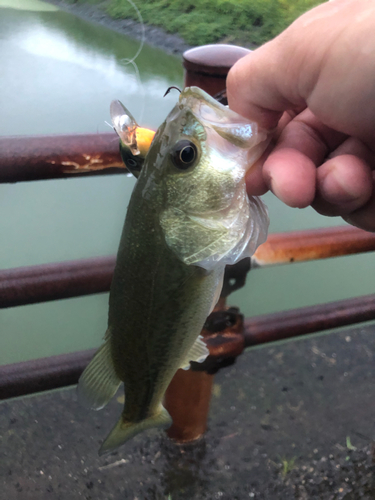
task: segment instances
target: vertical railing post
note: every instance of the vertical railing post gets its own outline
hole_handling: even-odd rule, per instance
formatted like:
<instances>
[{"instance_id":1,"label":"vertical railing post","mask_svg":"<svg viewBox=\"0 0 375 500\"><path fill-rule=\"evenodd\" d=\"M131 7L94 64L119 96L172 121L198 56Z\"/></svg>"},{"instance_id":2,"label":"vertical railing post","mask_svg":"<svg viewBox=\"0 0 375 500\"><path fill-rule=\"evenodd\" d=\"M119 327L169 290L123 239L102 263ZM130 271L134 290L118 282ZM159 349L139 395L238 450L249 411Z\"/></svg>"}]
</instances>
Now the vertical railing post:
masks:
<instances>
[{"instance_id":1,"label":"vertical railing post","mask_svg":"<svg viewBox=\"0 0 375 500\"><path fill-rule=\"evenodd\" d=\"M165 397L165 405L173 420L173 424L167 431L168 436L177 442L183 443L198 439L206 431L209 408L214 375L208 373L204 371L195 371L191 369L186 371L179 369L167 390ZM228 45L207 45L188 50L183 55L183 63L185 70L185 86L198 86L213 96L225 90L227 72L237 60L249 53L247 49L240 47ZM225 298L221 298L214 311L225 311L226 303Z\"/></svg>"},{"instance_id":2,"label":"vertical railing post","mask_svg":"<svg viewBox=\"0 0 375 500\"><path fill-rule=\"evenodd\" d=\"M185 69L185 86L197 86L213 96L225 89L226 85L226 77L229 70L237 60L247 55L250 51L244 48L236 46L221 44L216 45L210 45L202 46L188 50L183 55L183 65Z\"/></svg>"}]
</instances>

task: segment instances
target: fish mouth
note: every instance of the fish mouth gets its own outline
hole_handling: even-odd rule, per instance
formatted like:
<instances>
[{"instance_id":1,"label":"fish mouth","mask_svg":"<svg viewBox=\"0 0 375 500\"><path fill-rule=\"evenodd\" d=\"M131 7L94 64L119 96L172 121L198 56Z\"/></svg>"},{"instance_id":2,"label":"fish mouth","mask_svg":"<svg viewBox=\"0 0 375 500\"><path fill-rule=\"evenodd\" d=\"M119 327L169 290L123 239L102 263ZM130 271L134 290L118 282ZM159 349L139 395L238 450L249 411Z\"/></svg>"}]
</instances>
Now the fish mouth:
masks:
<instances>
[{"instance_id":1,"label":"fish mouth","mask_svg":"<svg viewBox=\"0 0 375 500\"><path fill-rule=\"evenodd\" d=\"M249 120L219 102L198 87L188 87L181 92L179 100L182 105L186 105L205 126L212 128L229 141L241 148L248 148L266 140L269 136L269 132L259 127L257 123Z\"/></svg>"},{"instance_id":2,"label":"fish mouth","mask_svg":"<svg viewBox=\"0 0 375 500\"><path fill-rule=\"evenodd\" d=\"M179 105L176 109L185 107L191 111L207 131L214 131L214 134L208 133L212 147L220 151L222 156L230 158L236 158L243 171L247 173L267 148L273 133L262 128L255 122L250 121L219 102L197 86L184 88L179 97ZM111 102L110 113L113 126L121 141L121 154L125 164L131 173L138 177L144 161L155 134L153 130L139 127L133 116L120 101L116 100Z\"/></svg>"},{"instance_id":3,"label":"fish mouth","mask_svg":"<svg viewBox=\"0 0 375 500\"><path fill-rule=\"evenodd\" d=\"M263 153L267 147L271 139L272 135L268 130L262 128L255 122L249 120L219 102L198 87L187 87L181 93L179 99L180 104L189 108L200 122L208 129L214 130L227 144L222 143L220 149L224 150L229 157L234 156L242 157L244 152L245 159L241 161L246 172L250 169L253 164ZM239 154L239 150L244 150L240 153ZM217 144L222 141L216 141Z\"/></svg>"}]
</instances>

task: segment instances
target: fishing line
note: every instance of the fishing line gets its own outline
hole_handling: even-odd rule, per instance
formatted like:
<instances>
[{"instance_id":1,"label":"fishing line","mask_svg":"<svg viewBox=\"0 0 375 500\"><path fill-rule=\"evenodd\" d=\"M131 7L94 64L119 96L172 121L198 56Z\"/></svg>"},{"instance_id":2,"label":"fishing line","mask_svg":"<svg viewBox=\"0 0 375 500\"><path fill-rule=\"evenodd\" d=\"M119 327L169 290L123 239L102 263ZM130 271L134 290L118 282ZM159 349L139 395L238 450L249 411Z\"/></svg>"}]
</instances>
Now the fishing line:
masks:
<instances>
[{"instance_id":1,"label":"fishing line","mask_svg":"<svg viewBox=\"0 0 375 500\"><path fill-rule=\"evenodd\" d=\"M139 123L141 123L143 119L143 115L145 110L145 92L144 87L141 80L139 70L137 65L135 61L141 52L143 48L145 41L145 26L140 11L132 0L127 0L128 3L133 7L137 14L139 23L141 26L141 38L139 47L135 54L131 59L127 58L122 59L121 61L125 66L130 64L133 66L136 78L137 83L142 97L142 105L140 114Z\"/></svg>"},{"instance_id":2,"label":"fishing line","mask_svg":"<svg viewBox=\"0 0 375 500\"><path fill-rule=\"evenodd\" d=\"M137 14L141 28L141 40L140 45L136 53L133 57L132 59L125 59L123 60L128 61L127 64L132 63L135 61L135 60L139 55L144 45L145 41L145 28L144 24L143 19L139 10L132 0L127 0L129 4L133 7Z\"/></svg>"}]
</instances>

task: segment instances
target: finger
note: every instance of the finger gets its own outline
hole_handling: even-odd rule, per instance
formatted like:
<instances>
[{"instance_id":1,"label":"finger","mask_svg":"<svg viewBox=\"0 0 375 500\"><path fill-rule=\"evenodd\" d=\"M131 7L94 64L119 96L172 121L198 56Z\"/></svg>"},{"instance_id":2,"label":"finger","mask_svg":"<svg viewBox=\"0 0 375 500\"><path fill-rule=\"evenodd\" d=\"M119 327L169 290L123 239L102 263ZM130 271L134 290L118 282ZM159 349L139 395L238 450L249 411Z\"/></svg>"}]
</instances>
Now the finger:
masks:
<instances>
[{"instance_id":1,"label":"finger","mask_svg":"<svg viewBox=\"0 0 375 500\"><path fill-rule=\"evenodd\" d=\"M247 172L245 177L247 194L250 196L260 196L264 194L268 191L268 187L263 177L263 166L264 162L273 146L270 143L266 150L262 155L250 168Z\"/></svg>"},{"instance_id":2,"label":"finger","mask_svg":"<svg viewBox=\"0 0 375 500\"><path fill-rule=\"evenodd\" d=\"M317 169L317 183L316 196L312 205L315 210L323 215L333 216L350 214L366 204L371 197L373 188L372 183L372 173L369 165L362 159L353 155L348 154L346 155L340 155L330 159Z\"/></svg>"},{"instance_id":3,"label":"finger","mask_svg":"<svg viewBox=\"0 0 375 500\"><path fill-rule=\"evenodd\" d=\"M368 231L375 232L375 181L374 179L372 194L368 202L364 206L348 215L343 217L344 220L350 224Z\"/></svg>"},{"instance_id":4,"label":"finger","mask_svg":"<svg viewBox=\"0 0 375 500\"><path fill-rule=\"evenodd\" d=\"M330 151L335 149L345 140L346 136L325 126L312 114L310 110L306 109L287 124L281 134L274 149L265 162L263 168L263 176L266 183L276 196L289 206L303 208L311 204L315 198L316 180L316 167L321 164Z\"/></svg>"},{"instance_id":5,"label":"finger","mask_svg":"<svg viewBox=\"0 0 375 500\"><path fill-rule=\"evenodd\" d=\"M278 140L281 134L287 125L297 116L305 110L303 109L299 109L301 110L291 110L285 111L279 121L276 129L274 133L274 141Z\"/></svg>"},{"instance_id":6,"label":"finger","mask_svg":"<svg viewBox=\"0 0 375 500\"><path fill-rule=\"evenodd\" d=\"M295 111L288 111L284 113L280 120L271 143L261 158L249 171L246 178L248 195L260 195L265 193L269 188L282 197L281 200L292 206L306 206L313 200L313 191L306 186L301 186L303 175L306 183L310 182L311 176L306 173L306 169L311 172L311 162L307 160L310 158L316 166L320 163L328 153L329 147L335 147L345 136L338 134L321 124L308 109L297 115ZM285 154L273 156L268 160L267 158L273 148L275 152L282 149L297 150L308 159L303 159L302 155L296 155L289 151ZM297 194L298 199L293 198L293 191L296 181L300 190ZM279 168L277 164L279 157L284 164ZM295 165L302 168L301 172L296 172ZM267 160L267 166L262 173L262 166ZM324 138L325 135L329 136L328 144ZM283 182L287 183L286 191L283 186ZM289 174L294 176L290 179L286 178ZM316 183L311 186L312 190Z\"/></svg>"},{"instance_id":7,"label":"finger","mask_svg":"<svg viewBox=\"0 0 375 500\"><path fill-rule=\"evenodd\" d=\"M255 121L261 126L268 129L272 129L276 127L284 111L298 107L304 108L306 104L303 99L297 96L293 101L283 94L278 87L280 68L278 56L277 46L274 41L266 44L256 50L238 61L230 70L227 77L227 94L229 107L240 114Z\"/></svg>"},{"instance_id":8,"label":"finger","mask_svg":"<svg viewBox=\"0 0 375 500\"><path fill-rule=\"evenodd\" d=\"M360 140L350 137L336 148L329 156L329 160L317 169L317 195L314 201L313 206L318 212L324 215L342 215L347 214L358 209L363 205L367 203L371 195L372 187L372 177L371 170L375 170L375 153Z\"/></svg>"},{"instance_id":9,"label":"finger","mask_svg":"<svg viewBox=\"0 0 375 500\"><path fill-rule=\"evenodd\" d=\"M329 158L333 158L337 156L349 154L361 158L364 162L368 164L371 170L375 170L375 150L372 144L372 148L366 145L360 140L353 137L349 137L333 151L329 156Z\"/></svg>"},{"instance_id":10,"label":"finger","mask_svg":"<svg viewBox=\"0 0 375 500\"><path fill-rule=\"evenodd\" d=\"M336 150L348 137L344 134L332 129L321 122L308 108L303 111L288 122L286 117L283 117L285 125L276 143L275 150L286 148L293 148L305 155L313 161L316 166L320 165L330 152Z\"/></svg>"},{"instance_id":11,"label":"finger","mask_svg":"<svg viewBox=\"0 0 375 500\"><path fill-rule=\"evenodd\" d=\"M272 140L263 154L251 167L246 174L246 181L247 191L249 196L260 196L266 193L269 189L263 177L263 164L274 147L285 126L296 116L296 112L288 111L283 114L275 131Z\"/></svg>"},{"instance_id":12,"label":"finger","mask_svg":"<svg viewBox=\"0 0 375 500\"><path fill-rule=\"evenodd\" d=\"M311 204L315 196L316 176L316 169L315 165L310 158L295 149L283 148L273 152L267 159L263 166L263 177L269 189L283 202L292 207L305 208Z\"/></svg>"}]
</instances>

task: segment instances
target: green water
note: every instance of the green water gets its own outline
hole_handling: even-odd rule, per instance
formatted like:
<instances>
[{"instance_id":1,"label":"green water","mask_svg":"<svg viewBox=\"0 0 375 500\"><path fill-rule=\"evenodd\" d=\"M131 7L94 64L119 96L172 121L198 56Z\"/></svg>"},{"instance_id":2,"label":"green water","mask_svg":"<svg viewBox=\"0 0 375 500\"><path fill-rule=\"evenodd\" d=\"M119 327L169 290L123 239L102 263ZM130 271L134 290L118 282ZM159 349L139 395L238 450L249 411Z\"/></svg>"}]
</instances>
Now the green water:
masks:
<instances>
[{"instance_id":1,"label":"green water","mask_svg":"<svg viewBox=\"0 0 375 500\"><path fill-rule=\"evenodd\" d=\"M139 43L97 25L93 25L38 0L0 0L0 135L11 135L108 131L110 100L120 98L143 126L155 127L159 125L175 102L176 94L161 98L169 85L182 86L183 73L180 59L145 45L137 61L141 83L137 79L133 66L123 63L137 52ZM0 268L7 268L112 254L116 251L130 193L134 184L133 179L120 175L114 176L0 185ZM0 311L0 364L13 362L94 347L99 344L106 327L108 294L8 309ZM232 295L228 302L239 305L247 316L339 299L373 292L374 259L372 254L252 271L246 288ZM271 231L282 231L341 224L340 220L320 217L311 210L295 210L284 206L268 194L266 198L270 210Z\"/></svg>"}]
</instances>

